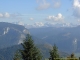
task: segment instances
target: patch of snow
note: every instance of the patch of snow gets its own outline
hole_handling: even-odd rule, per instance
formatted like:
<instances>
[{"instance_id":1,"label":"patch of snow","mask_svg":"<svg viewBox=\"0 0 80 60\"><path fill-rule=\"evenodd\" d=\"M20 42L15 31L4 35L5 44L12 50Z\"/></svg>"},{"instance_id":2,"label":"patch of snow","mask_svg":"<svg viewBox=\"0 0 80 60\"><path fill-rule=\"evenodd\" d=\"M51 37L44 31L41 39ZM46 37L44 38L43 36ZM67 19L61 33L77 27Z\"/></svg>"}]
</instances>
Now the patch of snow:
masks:
<instances>
[{"instance_id":1,"label":"patch of snow","mask_svg":"<svg viewBox=\"0 0 80 60\"><path fill-rule=\"evenodd\" d=\"M4 28L4 32L3 35L7 34L10 29L8 26L5 30Z\"/></svg>"}]
</instances>

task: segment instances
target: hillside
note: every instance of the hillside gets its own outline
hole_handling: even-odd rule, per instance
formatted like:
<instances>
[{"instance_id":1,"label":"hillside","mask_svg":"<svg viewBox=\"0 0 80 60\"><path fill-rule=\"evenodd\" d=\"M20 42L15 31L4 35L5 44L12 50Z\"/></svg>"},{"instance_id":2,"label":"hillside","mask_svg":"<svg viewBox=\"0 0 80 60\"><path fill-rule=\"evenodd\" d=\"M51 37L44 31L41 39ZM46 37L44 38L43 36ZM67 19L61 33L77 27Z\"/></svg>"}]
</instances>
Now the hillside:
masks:
<instances>
[{"instance_id":1,"label":"hillside","mask_svg":"<svg viewBox=\"0 0 80 60\"><path fill-rule=\"evenodd\" d=\"M29 33L27 29L23 26L9 23L1 22L0 23L0 48L10 47L11 46L15 45L20 44L25 36L25 34L28 34Z\"/></svg>"},{"instance_id":2,"label":"hillside","mask_svg":"<svg viewBox=\"0 0 80 60\"><path fill-rule=\"evenodd\" d=\"M76 52L80 52L80 48L79 50L80 46L80 26L76 26L78 27L58 27L60 28L54 27L40 28L35 28L29 29L30 32L32 36L34 36L40 39L41 39L42 42L52 44L50 45L54 45L54 43L58 46L61 51L64 51L69 53Z\"/></svg>"},{"instance_id":3,"label":"hillside","mask_svg":"<svg viewBox=\"0 0 80 60\"><path fill-rule=\"evenodd\" d=\"M0 49L0 60L2 60L2 58L5 60L12 60L14 56L15 52L23 48L22 47L21 45L14 45L14 46L2 49ZM51 48L52 47L47 47L50 45L46 44L42 44L44 45L36 45L40 50L43 56L43 58L49 58L50 54L49 56L49 52ZM69 54L64 52L60 52L62 51L59 52L61 57L65 57L70 55Z\"/></svg>"}]
</instances>

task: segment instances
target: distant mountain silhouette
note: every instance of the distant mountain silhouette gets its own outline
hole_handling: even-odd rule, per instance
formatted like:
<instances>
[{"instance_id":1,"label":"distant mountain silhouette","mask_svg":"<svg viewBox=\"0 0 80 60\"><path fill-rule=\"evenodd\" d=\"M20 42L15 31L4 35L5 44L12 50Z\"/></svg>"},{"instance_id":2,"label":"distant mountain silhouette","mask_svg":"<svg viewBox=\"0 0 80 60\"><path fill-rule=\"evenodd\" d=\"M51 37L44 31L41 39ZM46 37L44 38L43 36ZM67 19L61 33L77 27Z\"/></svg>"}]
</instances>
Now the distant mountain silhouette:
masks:
<instances>
[{"instance_id":1,"label":"distant mountain silhouette","mask_svg":"<svg viewBox=\"0 0 80 60\"><path fill-rule=\"evenodd\" d=\"M4 22L0 22L0 48L3 48L11 46L16 45L22 42L22 41L25 36L25 34L29 33L27 29L23 26L9 23Z\"/></svg>"}]
</instances>

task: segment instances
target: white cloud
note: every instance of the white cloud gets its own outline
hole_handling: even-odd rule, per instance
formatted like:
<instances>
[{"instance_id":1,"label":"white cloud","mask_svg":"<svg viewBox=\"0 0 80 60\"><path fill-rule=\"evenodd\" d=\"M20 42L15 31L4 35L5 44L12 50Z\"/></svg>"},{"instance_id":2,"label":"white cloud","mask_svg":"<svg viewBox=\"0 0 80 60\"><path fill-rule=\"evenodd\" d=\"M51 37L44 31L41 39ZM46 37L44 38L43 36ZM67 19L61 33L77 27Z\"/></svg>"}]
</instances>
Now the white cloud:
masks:
<instances>
[{"instance_id":1,"label":"white cloud","mask_svg":"<svg viewBox=\"0 0 80 60\"><path fill-rule=\"evenodd\" d=\"M16 24L24 26L24 23L20 21L16 22Z\"/></svg>"},{"instance_id":2,"label":"white cloud","mask_svg":"<svg viewBox=\"0 0 80 60\"><path fill-rule=\"evenodd\" d=\"M46 2L46 0L37 0L37 2L39 5L37 8L37 10L41 10L46 9L50 7L50 3Z\"/></svg>"},{"instance_id":3,"label":"white cloud","mask_svg":"<svg viewBox=\"0 0 80 60\"><path fill-rule=\"evenodd\" d=\"M71 25L71 23L65 23L64 22L63 27L70 27Z\"/></svg>"},{"instance_id":4,"label":"white cloud","mask_svg":"<svg viewBox=\"0 0 80 60\"><path fill-rule=\"evenodd\" d=\"M78 26L71 23L58 23L48 22L44 23L40 22L37 22L32 25L28 24L25 25L25 27L29 29L31 28L35 28L48 27L73 27Z\"/></svg>"},{"instance_id":5,"label":"white cloud","mask_svg":"<svg viewBox=\"0 0 80 60\"><path fill-rule=\"evenodd\" d=\"M20 39L18 43L19 44L23 43L24 38L25 40L25 35L23 34L21 34Z\"/></svg>"},{"instance_id":6,"label":"white cloud","mask_svg":"<svg viewBox=\"0 0 80 60\"><path fill-rule=\"evenodd\" d=\"M2 12L1 14L0 12L0 18L4 17L3 16Z\"/></svg>"},{"instance_id":7,"label":"white cloud","mask_svg":"<svg viewBox=\"0 0 80 60\"><path fill-rule=\"evenodd\" d=\"M49 24L48 22L44 24L46 27L70 27L72 25L69 23L54 23L50 22Z\"/></svg>"},{"instance_id":8,"label":"white cloud","mask_svg":"<svg viewBox=\"0 0 80 60\"><path fill-rule=\"evenodd\" d=\"M4 17L9 18L10 16L10 15L7 11L4 15Z\"/></svg>"},{"instance_id":9,"label":"white cloud","mask_svg":"<svg viewBox=\"0 0 80 60\"><path fill-rule=\"evenodd\" d=\"M55 25L55 23L51 22L47 22L43 25L46 27L54 27Z\"/></svg>"},{"instance_id":10,"label":"white cloud","mask_svg":"<svg viewBox=\"0 0 80 60\"><path fill-rule=\"evenodd\" d=\"M78 24L76 25L80 25L80 19L77 20Z\"/></svg>"},{"instance_id":11,"label":"white cloud","mask_svg":"<svg viewBox=\"0 0 80 60\"><path fill-rule=\"evenodd\" d=\"M52 3L48 2L46 1L48 0L36 0L38 4L37 10L42 10L47 9L52 7L53 8L59 8L61 6L61 2L58 0L50 0L51 2Z\"/></svg>"},{"instance_id":12,"label":"white cloud","mask_svg":"<svg viewBox=\"0 0 80 60\"><path fill-rule=\"evenodd\" d=\"M73 4L74 8L80 8L80 4L79 0L74 0Z\"/></svg>"},{"instance_id":13,"label":"white cloud","mask_svg":"<svg viewBox=\"0 0 80 60\"><path fill-rule=\"evenodd\" d=\"M48 21L59 22L63 22L64 18L61 13L57 13L59 14L55 16L49 16L45 19Z\"/></svg>"},{"instance_id":14,"label":"white cloud","mask_svg":"<svg viewBox=\"0 0 80 60\"><path fill-rule=\"evenodd\" d=\"M9 18L10 16L11 15L7 12L5 13L0 13L0 18Z\"/></svg>"},{"instance_id":15,"label":"white cloud","mask_svg":"<svg viewBox=\"0 0 80 60\"><path fill-rule=\"evenodd\" d=\"M4 19L9 18L10 19L19 20L19 21L23 20L22 17L24 15L22 15L18 13L11 13L11 14L7 12L3 13L0 13L0 18Z\"/></svg>"},{"instance_id":16,"label":"white cloud","mask_svg":"<svg viewBox=\"0 0 80 60\"><path fill-rule=\"evenodd\" d=\"M59 8L61 6L61 2L56 0L53 0L53 8Z\"/></svg>"},{"instance_id":17,"label":"white cloud","mask_svg":"<svg viewBox=\"0 0 80 60\"><path fill-rule=\"evenodd\" d=\"M34 18L30 18L29 20L34 20Z\"/></svg>"},{"instance_id":18,"label":"white cloud","mask_svg":"<svg viewBox=\"0 0 80 60\"><path fill-rule=\"evenodd\" d=\"M38 4L39 1L40 0L36 0Z\"/></svg>"},{"instance_id":19,"label":"white cloud","mask_svg":"<svg viewBox=\"0 0 80 60\"><path fill-rule=\"evenodd\" d=\"M40 22L35 22L34 25L36 27L40 27L44 26L44 23Z\"/></svg>"},{"instance_id":20,"label":"white cloud","mask_svg":"<svg viewBox=\"0 0 80 60\"><path fill-rule=\"evenodd\" d=\"M30 28L35 28L44 27L44 23L40 22L35 22L34 24L30 25L31 24L26 24L25 27L29 29Z\"/></svg>"},{"instance_id":21,"label":"white cloud","mask_svg":"<svg viewBox=\"0 0 80 60\"><path fill-rule=\"evenodd\" d=\"M78 17L76 18L80 18L80 1L78 0L74 0L73 3L73 8L74 12L73 10L73 16Z\"/></svg>"},{"instance_id":22,"label":"white cloud","mask_svg":"<svg viewBox=\"0 0 80 60\"><path fill-rule=\"evenodd\" d=\"M80 22L80 20L77 21Z\"/></svg>"}]
</instances>

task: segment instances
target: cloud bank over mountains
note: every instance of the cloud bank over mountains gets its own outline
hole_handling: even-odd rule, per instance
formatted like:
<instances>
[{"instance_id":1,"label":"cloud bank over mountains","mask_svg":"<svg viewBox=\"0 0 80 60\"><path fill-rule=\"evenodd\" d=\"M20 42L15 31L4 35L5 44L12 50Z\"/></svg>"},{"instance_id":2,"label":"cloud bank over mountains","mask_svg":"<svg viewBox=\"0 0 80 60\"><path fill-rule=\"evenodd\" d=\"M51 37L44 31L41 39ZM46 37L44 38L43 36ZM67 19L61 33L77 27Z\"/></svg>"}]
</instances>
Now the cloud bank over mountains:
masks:
<instances>
[{"instance_id":1,"label":"cloud bank over mountains","mask_svg":"<svg viewBox=\"0 0 80 60\"><path fill-rule=\"evenodd\" d=\"M0 18L9 18L10 16L11 15L7 12L5 13L0 13Z\"/></svg>"},{"instance_id":2,"label":"cloud bank over mountains","mask_svg":"<svg viewBox=\"0 0 80 60\"><path fill-rule=\"evenodd\" d=\"M20 22L13 23L16 24L24 26L26 26L24 27L28 29L33 28L40 28L44 27L42 28L49 27L74 27L79 26L71 23L56 23L56 24L52 22L53 23L49 22L44 23L42 22L35 22L35 23L31 25L32 24L24 24L24 23L20 21Z\"/></svg>"}]
</instances>

